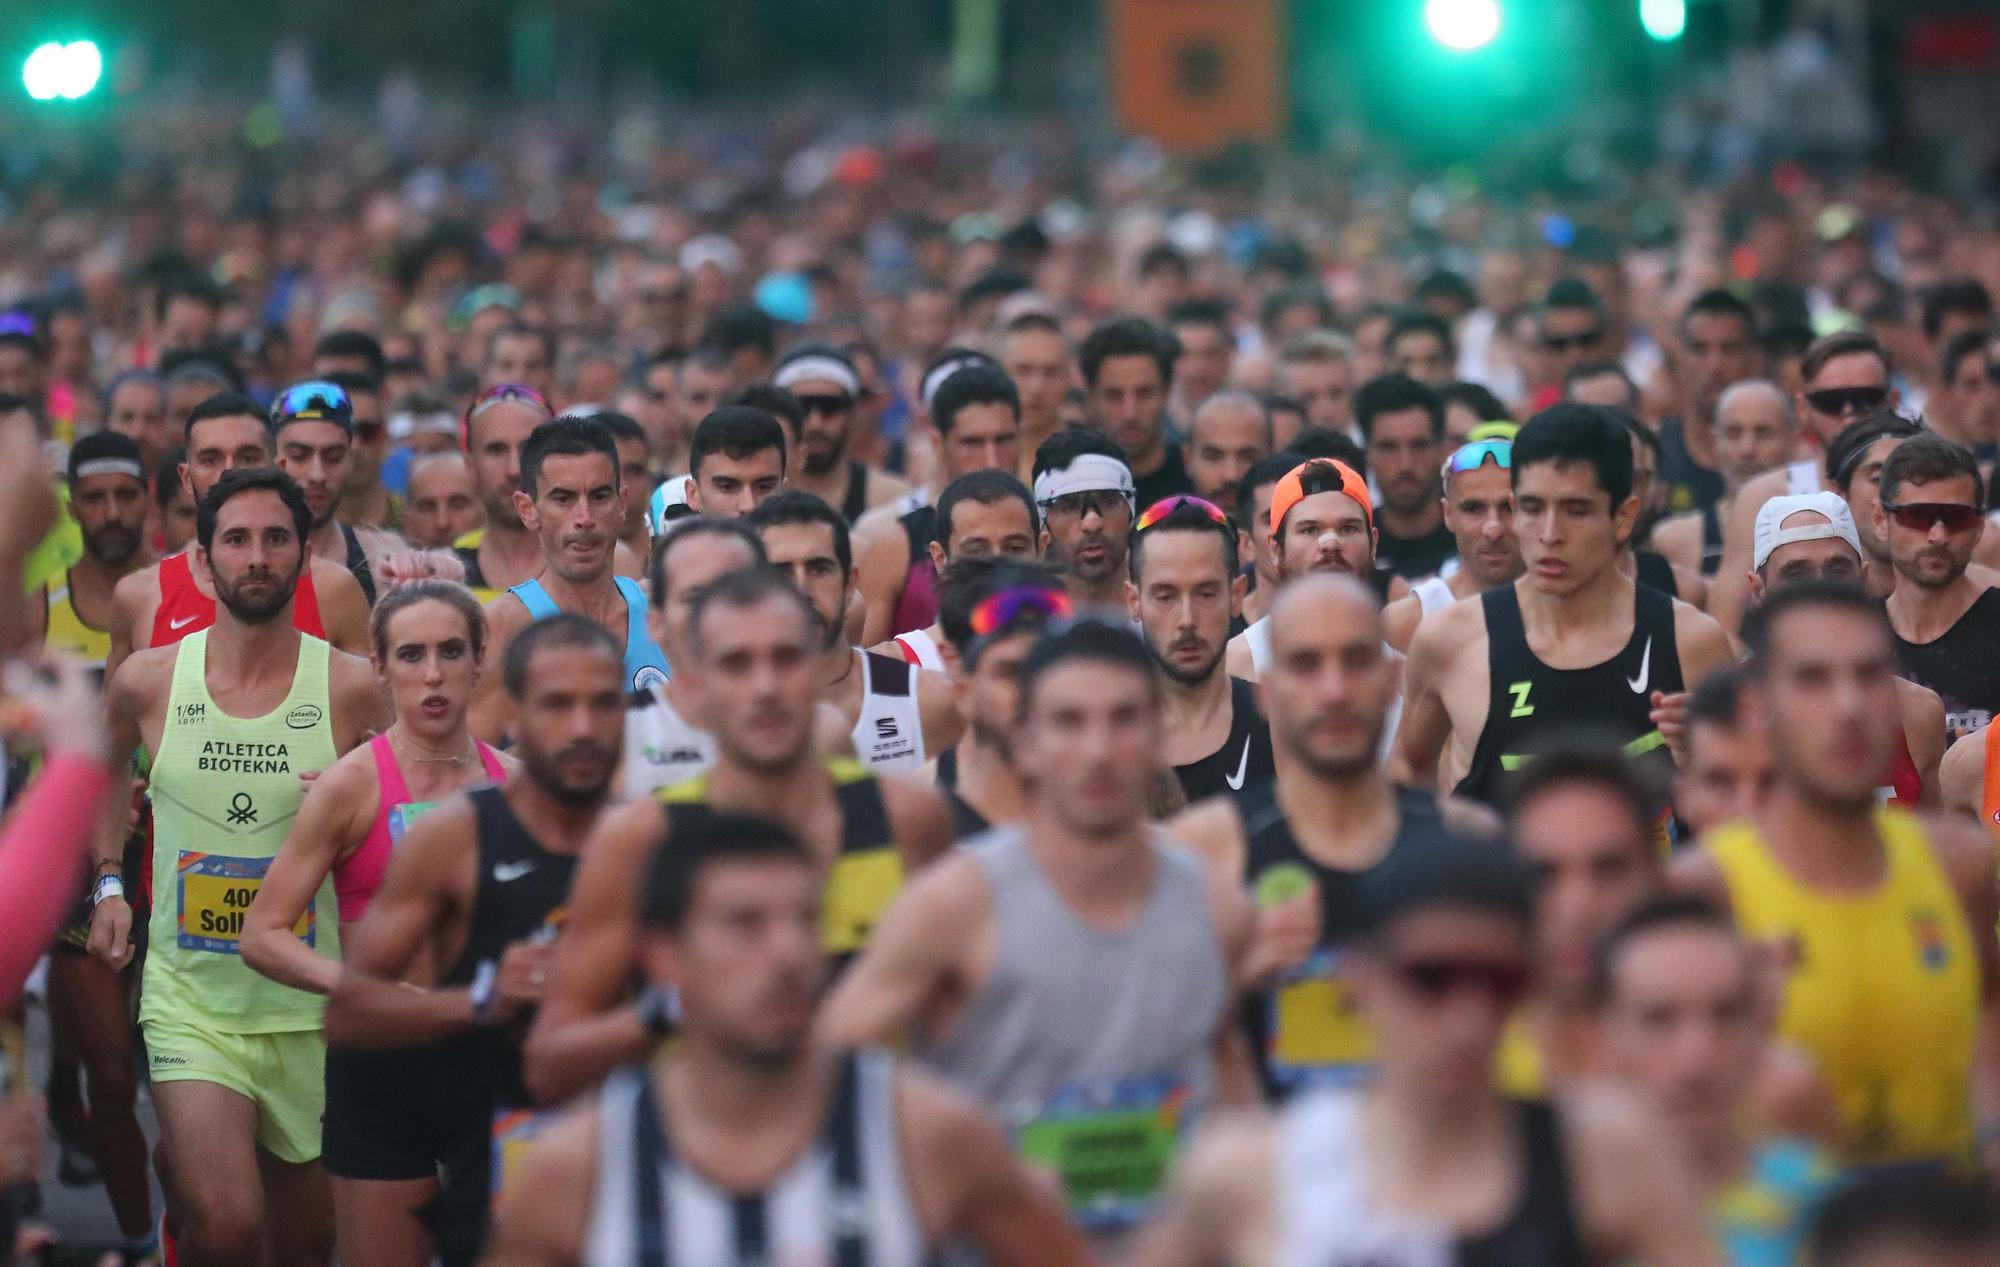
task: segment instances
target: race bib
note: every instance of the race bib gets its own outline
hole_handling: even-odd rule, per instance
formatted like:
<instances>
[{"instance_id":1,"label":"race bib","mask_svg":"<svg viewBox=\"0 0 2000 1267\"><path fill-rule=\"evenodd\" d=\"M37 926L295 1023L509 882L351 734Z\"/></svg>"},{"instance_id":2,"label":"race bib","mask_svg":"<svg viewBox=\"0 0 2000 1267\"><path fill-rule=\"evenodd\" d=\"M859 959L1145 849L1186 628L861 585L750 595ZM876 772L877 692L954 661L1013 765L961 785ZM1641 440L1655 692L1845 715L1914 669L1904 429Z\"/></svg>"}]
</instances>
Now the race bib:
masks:
<instances>
[{"instance_id":1,"label":"race bib","mask_svg":"<svg viewBox=\"0 0 2000 1267\"><path fill-rule=\"evenodd\" d=\"M840 854L830 870L823 894L822 921L822 947L831 954L846 954L861 950L878 919L899 891L903 880L902 857L893 847Z\"/></svg>"},{"instance_id":2,"label":"race bib","mask_svg":"<svg viewBox=\"0 0 2000 1267\"><path fill-rule=\"evenodd\" d=\"M491 1141L490 1202L497 1205L508 1181L524 1152L559 1116L556 1112L521 1109L496 1111L492 1121Z\"/></svg>"},{"instance_id":3,"label":"race bib","mask_svg":"<svg viewBox=\"0 0 2000 1267\"><path fill-rule=\"evenodd\" d=\"M1058 1178L1073 1218L1087 1230L1099 1233L1117 1232L1135 1225L1151 1210L1165 1186L1188 1115L1191 1094L1183 1083L1164 1077L1140 1079L1098 1080L1073 1084L1054 1095L1037 1114L1016 1128L1016 1146L1023 1159Z\"/></svg>"},{"instance_id":4,"label":"race bib","mask_svg":"<svg viewBox=\"0 0 2000 1267\"><path fill-rule=\"evenodd\" d=\"M1267 1061L1272 1080L1288 1090L1304 1086L1353 1084L1371 1074L1376 1056L1374 1036L1355 1005L1351 986L1341 971L1342 951L1322 947L1314 952L1299 969L1280 978L1267 1000Z\"/></svg>"},{"instance_id":5,"label":"race bib","mask_svg":"<svg viewBox=\"0 0 2000 1267\"><path fill-rule=\"evenodd\" d=\"M177 865L178 915L178 945L180 949L238 954L241 933L249 907L257 894L271 859L244 859L182 851ZM314 904L309 904L291 931L308 946L315 945L316 915Z\"/></svg>"},{"instance_id":6,"label":"race bib","mask_svg":"<svg viewBox=\"0 0 2000 1267\"><path fill-rule=\"evenodd\" d=\"M392 848L399 847L406 832L415 821L444 803L437 801L407 802L396 805L390 809L387 818Z\"/></svg>"}]
</instances>

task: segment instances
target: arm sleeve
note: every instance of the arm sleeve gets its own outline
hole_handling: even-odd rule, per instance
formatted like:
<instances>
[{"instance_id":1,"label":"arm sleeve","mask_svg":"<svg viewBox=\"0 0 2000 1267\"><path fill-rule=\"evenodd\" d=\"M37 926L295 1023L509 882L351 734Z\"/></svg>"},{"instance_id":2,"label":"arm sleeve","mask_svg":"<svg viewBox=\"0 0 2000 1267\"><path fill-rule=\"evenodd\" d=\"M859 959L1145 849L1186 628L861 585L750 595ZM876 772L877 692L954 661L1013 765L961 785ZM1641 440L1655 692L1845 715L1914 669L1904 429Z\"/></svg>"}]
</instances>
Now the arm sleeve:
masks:
<instances>
[{"instance_id":1,"label":"arm sleeve","mask_svg":"<svg viewBox=\"0 0 2000 1267\"><path fill-rule=\"evenodd\" d=\"M98 803L109 789L111 777L101 763L71 752L53 755L26 791L0 838L0 1014L12 1009L26 977L53 937L71 903L80 861L92 837Z\"/></svg>"}]
</instances>

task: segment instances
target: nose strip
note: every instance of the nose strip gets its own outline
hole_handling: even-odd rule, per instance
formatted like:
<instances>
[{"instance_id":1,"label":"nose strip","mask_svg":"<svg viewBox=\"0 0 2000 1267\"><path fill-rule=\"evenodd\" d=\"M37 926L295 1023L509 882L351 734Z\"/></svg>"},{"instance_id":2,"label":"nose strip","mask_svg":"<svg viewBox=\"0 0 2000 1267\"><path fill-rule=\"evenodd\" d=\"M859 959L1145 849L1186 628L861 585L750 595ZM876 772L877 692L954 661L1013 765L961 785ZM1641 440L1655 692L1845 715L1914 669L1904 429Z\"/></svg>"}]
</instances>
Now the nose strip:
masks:
<instances>
[{"instance_id":1,"label":"nose strip","mask_svg":"<svg viewBox=\"0 0 2000 1267\"><path fill-rule=\"evenodd\" d=\"M1316 542L1320 548L1328 548L1337 545L1338 540L1336 532L1328 531L1322 533Z\"/></svg>"}]
</instances>

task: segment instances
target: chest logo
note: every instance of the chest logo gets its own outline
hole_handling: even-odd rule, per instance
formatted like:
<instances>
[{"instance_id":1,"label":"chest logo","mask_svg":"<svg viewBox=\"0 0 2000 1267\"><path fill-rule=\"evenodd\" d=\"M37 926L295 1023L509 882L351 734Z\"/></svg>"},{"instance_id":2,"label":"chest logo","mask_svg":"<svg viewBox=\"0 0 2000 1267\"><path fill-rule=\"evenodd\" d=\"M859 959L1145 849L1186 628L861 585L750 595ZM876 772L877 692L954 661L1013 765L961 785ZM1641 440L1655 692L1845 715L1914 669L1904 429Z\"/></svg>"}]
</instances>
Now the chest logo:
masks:
<instances>
[{"instance_id":1,"label":"chest logo","mask_svg":"<svg viewBox=\"0 0 2000 1267\"><path fill-rule=\"evenodd\" d=\"M1949 952L1941 924L1935 913L1926 910L1915 912L1912 918L1912 931L1920 962L1926 970L1933 972L1943 971L1949 962Z\"/></svg>"},{"instance_id":2,"label":"chest logo","mask_svg":"<svg viewBox=\"0 0 2000 1267\"><path fill-rule=\"evenodd\" d=\"M516 860L518 861L496 863L492 869L492 875L495 882L508 883L534 872L537 864L532 860Z\"/></svg>"},{"instance_id":3,"label":"chest logo","mask_svg":"<svg viewBox=\"0 0 2000 1267\"><path fill-rule=\"evenodd\" d=\"M231 824L243 825L256 823L257 813L252 797L246 792L238 792L231 798L228 820Z\"/></svg>"},{"instance_id":4,"label":"chest logo","mask_svg":"<svg viewBox=\"0 0 2000 1267\"><path fill-rule=\"evenodd\" d=\"M311 728L321 721L323 713L319 706L312 704L304 704L291 709L285 716L285 723L289 728L302 730Z\"/></svg>"},{"instance_id":5,"label":"chest logo","mask_svg":"<svg viewBox=\"0 0 2000 1267\"><path fill-rule=\"evenodd\" d=\"M1238 791L1242 789L1247 773L1247 766L1253 738L1246 736L1237 770L1233 776L1225 776L1225 782L1230 789Z\"/></svg>"},{"instance_id":6,"label":"chest logo","mask_svg":"<svg viewBox=\"0 0 2000 1267\"><path fill-rule=\"evenodd\" d=\"M1650 635L1644 645L1638 673L1635 677L1627 679L1629 687L1636 694L1645 695L1649 683L1650 655L1652 640Z\"/></svg>"},{"instance_id":7,"label":"chest logo","mask_svg":"<svg viewBox=\"0 0 2000 1267\"><path fill-rule=\"evenodd\" d=\"M1509 714L1510 718L1521 718L1531 716L1535 710L1533 705L1529 703L1529 696L1534 682L1530 680L1514 682L1507 688L1513 699L1513 705Z\"/></svg>"},{"instance_id":8,"label":"chest logo","mask_svg":"<svg viewBox=\"0 0 2000 1267\"><path fill-rule=\"evenodd\" d=\"M168 625L170 630L179 630L192 623L197 617L193 615L190 615L178 618L170 618Z\"/></svg>"}]
</instances>

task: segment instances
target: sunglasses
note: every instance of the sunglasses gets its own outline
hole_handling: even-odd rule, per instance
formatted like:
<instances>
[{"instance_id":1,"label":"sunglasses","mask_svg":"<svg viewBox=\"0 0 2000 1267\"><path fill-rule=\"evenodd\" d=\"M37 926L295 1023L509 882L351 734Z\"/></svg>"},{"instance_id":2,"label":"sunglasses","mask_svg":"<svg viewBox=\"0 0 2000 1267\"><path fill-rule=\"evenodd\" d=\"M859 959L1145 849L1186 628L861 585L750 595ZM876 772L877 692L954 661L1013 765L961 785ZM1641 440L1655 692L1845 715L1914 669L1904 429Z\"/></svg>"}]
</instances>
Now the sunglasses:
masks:
<instances>
[{"instance_id":1,"label":"sunglasses","mask_svg":"<svg viewBox=\"0 0 2000 1267\"><path fill-rule=\"evenodd\" d=\"M351 418L352 406L346 392L336 384L324 381L311 381L293 385L281 392L274 404L273 416L276 421L327 419L343 416Z\"/></svg>"},{"instance_id":2,"label":"sunglasses","mask_svg":"<svg viewBox=\"0 0 2000 1267\"><path fill-rule=\"evenodd\" d=\"M1068 516L1080 519L1094 511L1101 518L1109 518L1115 509L1124 508L1129 510L1129 503L1125 494L1117 489L1100 489L1069 493L1043 500L1040 505L1046 517Z\"/></svg>"},{"instance_id":3,"label":"sunglasses","mask_svg":"<svg viewBox=\"0 0 2000 1267\"><path fill-rule=\"evenodd\" d=\"M1889 395L1888 387L1850 387L1846 388L1828 388L1804 393L1806 401L1816 412L1829 417L1838 417L1850 412L1861 413L1880 407L1887 402Z\"/></svg>"},{"instance_id":4,"label":"sunglasses","mask_svg":"<svg viewBox=\"0 0 2000 1267\"><path fill-rule=\"evenodd\" d=\"M1211 502L1191 494L1178 494L1160 500L1152 504L1136 521L1133 530L1135 535L1145 532L1184 507L1193 507L1217 527L1230 531L1234 530L1228 515Z\"/></svg>"},{"instance_id":5,"label":"sunglasses","mask_svg":"<svg viewBox=\"0 0 2000 1267\"><path fill-rule=\"evenodd\" d=\"M1452 453L1444 465L1442 474L1447 477L1452 474L1475 471L1490 462L1502 470L1511 470L1511 441L1494 439L1474 442L1463 445Z\"/></svg>"},{"instance_id":6,"label":"sunglasses","mask_svg":"<svg viewBox=\"0 0 2000 1267\"><path fill-rule=\"evenodd\" d=\"M1391 962L1392 972L1404 987L1430 1004L1437 1004L1456 994L1475 991L1487 996L1503 1009L1510 1009L1524 999L1530 984L1530 974L1526 964L1491 960L1442 958L1397 960Z\"/></svg>"},{"instance_id":7,"label":"sunglasses","mask_svg":"<svg viewBox=\"0 0 2000 1267\"><path fill-rule=\"evenodd\" d=\"M818 413L823 416L839 416L852 410L854 403L853 399L843 394L799 394L794 397L807 415Z\"/></svg>"},{"instance_id":8,"label":"sunglasses","mask_svg":"<svg viewBox=\"0 0 2000 1267\"><path fill-rule=\"evenodd\" d=\"M1544 335L1540 337L1541 346L1550 352L1584 351L1600 341L1603 331L1594 329L1589 331L1568 335Z\"/></svg>"},{"instance_id":9,"label":"sunglasses","mask_svg":"<svg viewBox=\"0 0 2000 1267\"><path fill-rule=\"evenodd\" d=\"M1883 508L1897 526L1913 532L1928 533L1935 524L1942 523L1948 532L1954 535L1971 531L1978 527L1983 517L1981 512L1977 507L1953 503L1912 503L1894 504L1884 503Z\"/></svg>"},{"instance_id":10,"label":"sunglasses","mask_svg":"<svg viewBox=\"0 0 2000 1267\"><path fill-rule=\"evenodd\" d=\"M1010 630L1022 621L1031 619L1044 624L1073 618L1074 608L1067 592L1035 586L1015 586L994 593L975 606L968 622L974 638L987 638Z\"/></svg>"}]
</instances>

